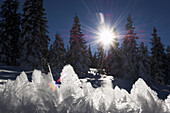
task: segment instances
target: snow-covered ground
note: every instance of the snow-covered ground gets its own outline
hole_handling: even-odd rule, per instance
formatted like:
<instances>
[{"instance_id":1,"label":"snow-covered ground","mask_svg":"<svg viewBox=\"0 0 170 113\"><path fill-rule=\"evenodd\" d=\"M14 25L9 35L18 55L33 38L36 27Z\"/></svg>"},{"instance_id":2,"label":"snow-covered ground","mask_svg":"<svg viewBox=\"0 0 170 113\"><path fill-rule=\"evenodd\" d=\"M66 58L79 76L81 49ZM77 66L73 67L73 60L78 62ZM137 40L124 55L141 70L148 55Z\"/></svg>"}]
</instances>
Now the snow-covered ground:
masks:
<instances>
[{"instance_id":1,"label":"snow-covered ground","mask_svg":"<svg viewBox=\"0 0 170 113\"><path fill-rule=\"evenodd\" d=\"M0 113L28 113L32 112L32 113L36 112L41 113L64 113L68 112L75 113L109 113L107 112L116 113L170 113L170 95L164 100L158 98L157 93L148 86L142 79L138 79L134 84L130 82L119 79L115 79L111 77L103 76L99 79L96 74L91 73L92 77L85 79L80 80L70 65L66 65L62 71L61 76L65 76L61 80L61 84L60 86L56 84L52 84L53 78L50 73L48 74L44 74L37 70L33 70L33 74L30 70L26 70L27 73L23 72L18 76L16 76L20 73L20 69L12 68L11 69L7 68L1 68L0 72L0 76L3 75L2 79L6 75L11 75L7 77L17 78L14 80L9 80L5 83L0 85ZM154 85L153 88L157 89L161 88L165 90L164 92L169 93L169 86L162 86ZM27 74L29 75L32 74L30 83L28 79ZM129 92L125 90L126 88Z\"/></svg>"},{"instance_id":2,"label":"snow-covered ground","mask_svg":"<svg viewBox=\"0 0 170 113\"><path fill-rule=\"evenodd\" d=\"M18 75L20 75L20 74L23 70L27 75L29 80L31 80L31 78L33 70L19 67L15 66L17 67L13 66L14 67L10 66L4 66L0 65L0 84L2 84L4 80L9 80L7 79L14 80L15 80Z\"/></svg>"},{"instance_id":3,"label":"snow-covered ground","mask_svg":"<svg viewBox=\"0 0 170 113\"><path fill-rule=\"evenodd\" d=\"M89 76L91 76L87 78L86 77L87 81L91 82L92 86L96 88L101 86L102 85L102 81L109 79L112 80L113 88L115 88L115 86L119 86L117 87L122 88L124 89L130 93L130 89L131 90L134 83L134 82L121 79L117 78L114 78L111 76L102 75L101 79L100 77L96 75L97 70L93 68L91 68L89 72L90 73ZM166 99L167 97L170 93L170 83L167 85L162 85L154 84L150 84L150 86L148 87L150 87L155 91L158 93L158 97L162 99Z\"/></svg>"}]
</instances>

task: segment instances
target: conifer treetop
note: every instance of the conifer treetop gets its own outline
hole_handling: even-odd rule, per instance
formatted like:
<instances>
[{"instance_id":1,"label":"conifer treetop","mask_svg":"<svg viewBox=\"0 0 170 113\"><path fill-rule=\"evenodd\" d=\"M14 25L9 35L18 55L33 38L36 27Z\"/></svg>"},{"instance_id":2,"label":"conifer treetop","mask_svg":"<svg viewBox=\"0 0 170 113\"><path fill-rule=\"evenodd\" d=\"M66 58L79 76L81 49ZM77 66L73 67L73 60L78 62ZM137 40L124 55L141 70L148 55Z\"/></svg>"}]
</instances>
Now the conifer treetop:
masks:
<instances>
[{"instance_id":1,"label":"conifer treetop","mask_svg":"<svg viewBox=\"0 0 170 113\"><path fill-rule=\"evenodd\" d=\"M79 76L84 75L81 73L87 73L89 68L88 68L90 60L89 62L89 55L88 50L86 44L87 43L83 37L84 36L81 30L81 27L79 19L77 15L74 18L74 23L73 21L72 29L70 31L70 38L69 42L70 44L70 48L68 52L69 57L67 61L69 61L67 62L73 66L75 71L79 74L81 75Z\"/></svg>"},{"instance_id":2,"label":"conifer treetop","mask_svg":"<svg viewBox=\"0 0 170 113\"><path fill-rule=\"evenodd\" d=\"M157 30L155 26L153 29L153 34L152 35L153 37L157 37Z\"/></svg>"},{"instance_id":3,"label":"conifer treetop","mask_svg":"<svg viewBox=\"0 0 170 113\"><path fill-rule=\"evenodd\" d=\"M127 19L128 22L125 26L126 30L134 30L135 28L133 25L133 23L130 13Z\"/></svg>"},{"instance_id":4,"label":"conifer treetop","mask_svg":"<svg viewBox=\"0 0 170 113\"><path fill-rule=\"evenodd\" d=\"M71 31L70 29L71 34L70 34L72 38L78 38L84 36L82 33L80 26L80 22L79 19L77 15L75 15L74 20L74 21ZM76 35L75 36L75 34L76 34Z\"/></svg>"}]
</instances>

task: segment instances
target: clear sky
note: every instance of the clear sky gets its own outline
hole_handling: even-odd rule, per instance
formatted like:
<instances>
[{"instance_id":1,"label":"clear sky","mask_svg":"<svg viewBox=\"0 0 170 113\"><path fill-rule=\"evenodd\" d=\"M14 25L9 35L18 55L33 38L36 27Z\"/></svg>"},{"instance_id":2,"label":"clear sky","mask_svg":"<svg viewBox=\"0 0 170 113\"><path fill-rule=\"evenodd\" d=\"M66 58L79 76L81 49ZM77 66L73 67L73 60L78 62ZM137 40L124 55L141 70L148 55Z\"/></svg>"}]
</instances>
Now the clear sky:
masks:
<instances>
[{"instance_id":1,"label":"clear sky","mask_svg":"<svg viewBox=\"0 0 170 113\"><path fill-rule=\"evenodd\" d=\"M129 13L130 13L134 22L134 26L136 27L135 33L136 32L139 38L138 42L144 41L146 45L150 46L149 42L152 37L151 34L153 30L154 25L156 27L158 31L158 35L160 36L162 41L165 46L170 45L170 0L45 0L44 2L44 6L48 22L49 30L48 28L50 40L51 38L50 44L54 41L56 32L61 34L62 39L63 38L65 45L67 45L69 40L70 29L71 29L73 22L73 17L74 17L76 13L79 17L82 28L83 34L85 34L85 37L88 42L88 44L92 44L95 40L95 38L94 38L96 34L91 31L97 30L99 23L97 15L99 13L103 13L105 18L105 22L109 25L115 27L120 35L119 41L122 42L123 35L126 33L124 26L127 22L126 19ZM22 11L22 7L24 2L24 0L19 0L21 3L20 12ZM93 52L96 48L96 45L92 46ZM5 0L1 0L0 3L3 3L1 2Z\"/></svg>"}]
</instances>

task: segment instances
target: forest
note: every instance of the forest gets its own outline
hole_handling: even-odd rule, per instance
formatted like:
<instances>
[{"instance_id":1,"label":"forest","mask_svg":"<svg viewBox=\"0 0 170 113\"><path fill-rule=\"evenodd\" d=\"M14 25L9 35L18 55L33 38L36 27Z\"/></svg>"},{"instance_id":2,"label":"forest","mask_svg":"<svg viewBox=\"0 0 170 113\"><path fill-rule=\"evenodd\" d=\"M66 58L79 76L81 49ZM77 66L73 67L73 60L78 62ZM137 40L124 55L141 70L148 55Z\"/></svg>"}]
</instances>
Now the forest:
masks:
<instances>
[{"instance_id":1,"label":"forest","mask_svg":"<svg viewBox=\"0 0 170 113\"><path fill-rule=\"evenodd\" d=\"M147 83L168 84L169 77L170 73L170 46L165 47L161 41L161 37L157 33L157 29L153 25L153 31L151 37L150 43L151 47L150 50L145 46L144 42L138 43L138 36L135 32L136 27L133 24L133 20L131 14L127 15L127 23L124 28L126 32L123 37L123 43L118 42L116 35L107 53L105 53L104 48L102 43L98 43L96 51L94 52L91 51L91 47L85 39L84 39L80 21L78 15L73 15L73 22L72 26L70 30L70 37L69 44L65 49L63 40L58 32L55 36L55 40L53 44L49 45L50 38L48 35L48 30L46 14L45 14L43 6L43 0L26 0L23 7L23 12L22 14L18 12L19 5L19 1L15 0L5 0L1 6L0 15L0 64L10 66L17 66L34 69L39 69L44 72L48 72L47 64L49 64L54 74L61 72L63 67L67 64L71 65L80 78L86 77L90 68L96 68L99 74L104 73L119 78L135 81L139 78L144 79ZM116 34L116 28L112 31Z\"/></svg>"}]
</instances>

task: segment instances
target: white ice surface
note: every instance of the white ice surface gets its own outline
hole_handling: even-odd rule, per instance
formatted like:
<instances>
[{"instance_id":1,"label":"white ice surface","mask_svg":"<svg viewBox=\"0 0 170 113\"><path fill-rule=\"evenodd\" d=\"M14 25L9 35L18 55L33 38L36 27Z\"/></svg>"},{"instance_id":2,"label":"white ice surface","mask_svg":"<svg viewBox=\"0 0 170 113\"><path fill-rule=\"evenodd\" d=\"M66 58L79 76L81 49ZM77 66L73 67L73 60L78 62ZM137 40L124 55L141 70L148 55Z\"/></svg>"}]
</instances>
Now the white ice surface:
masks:
<instances>
[{"instance_id":1,"label":"white ice surface","mask_svg":"<svg viewBox=\"0 0 170 113\"><path fill-rule=\"evenodd\" d=\"M101 87L97 88L93 88L90 82L85 81L81 82L71 65L66 65L62 71L61 76L65 76L61 80L61 85L58 87L54 86L55 90L51 89L49 85L53 80L50 74L44 74L37 70L34 70L32 77L32 82L29 82L26 73L22 72L15 81L8 80L5 86L1 87L0 94L0 113L47 113L45 112L52 113L64 113L68 112L75 113L104 113L108 112L115 113L170 113L170 95L164 100L159 99L156 92L151 89L142 79L138 79L133 86L129 94L126 90L120 89L117 85L113 90L112 84L110 79L103 79L102 83L103 83Z\"/></svg>"}]
</instances>

